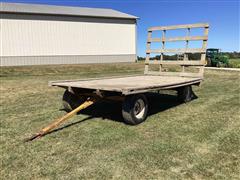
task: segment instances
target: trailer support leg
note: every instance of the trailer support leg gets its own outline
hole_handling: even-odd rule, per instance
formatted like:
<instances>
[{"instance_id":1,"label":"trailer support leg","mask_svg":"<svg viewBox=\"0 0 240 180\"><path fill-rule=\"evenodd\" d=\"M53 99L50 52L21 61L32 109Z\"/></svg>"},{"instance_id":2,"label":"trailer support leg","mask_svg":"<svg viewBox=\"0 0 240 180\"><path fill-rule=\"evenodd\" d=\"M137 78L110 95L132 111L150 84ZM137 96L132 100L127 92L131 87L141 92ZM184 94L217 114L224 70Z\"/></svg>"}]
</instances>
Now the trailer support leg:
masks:
<instances>
[{"instance_id":1,"label":"trailer support leg","mask_svg":"<svg viewBox=\"0 0 240 180\"><path fill-rule=\"evenodd\" d=\"M67 120L72 117L80 111L90 106L97 101L95 100L97 99L94 99L88 98L85 102L75 109L70 112L66 114L62 117L57 119L52 123L47 126L39 131L37 134L35 134L31 137L26 140L27 141L31 141L35 139L37 139L43 136L48 133L55 128Z\"/></svg>"}]
</instances>

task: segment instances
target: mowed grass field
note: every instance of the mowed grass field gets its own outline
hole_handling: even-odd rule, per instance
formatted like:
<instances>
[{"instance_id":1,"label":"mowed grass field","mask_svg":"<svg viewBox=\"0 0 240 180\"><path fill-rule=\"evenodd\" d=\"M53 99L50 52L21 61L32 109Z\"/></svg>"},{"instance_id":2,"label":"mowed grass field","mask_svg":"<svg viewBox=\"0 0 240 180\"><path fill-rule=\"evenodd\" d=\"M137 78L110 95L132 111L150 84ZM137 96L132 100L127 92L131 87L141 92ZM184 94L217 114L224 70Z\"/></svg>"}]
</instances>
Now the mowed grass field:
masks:
<instances>
[{"instance_id":1,"label":"mowed grass field","mask_svg":"<svg viewBox=\"0 0 240 180\"><path fill-rule=\"evenodd\" d=\"M156 95L149 94L150 110L148 119L143 123L137 126L131 126L124 124L121 120L121 103L100 103L74 117L55 131L36 141L26 143L22 141L56 118L62 116L65 112L61 111L61 100L64 90L56 87L48 87L48 80L73 79L129 74L138 74L143 72L143 64L122 64L116 64L53 66L40 66L8 68L1 68L0 110L1 128L1 147L0 151L1 165L1 179L240 179L240 72L233 72L206 70L205 75L205 80L200 87L193 87L198 98L186 104L179 104L174 93L170 92Z\"/></svg>"}]
</instances>

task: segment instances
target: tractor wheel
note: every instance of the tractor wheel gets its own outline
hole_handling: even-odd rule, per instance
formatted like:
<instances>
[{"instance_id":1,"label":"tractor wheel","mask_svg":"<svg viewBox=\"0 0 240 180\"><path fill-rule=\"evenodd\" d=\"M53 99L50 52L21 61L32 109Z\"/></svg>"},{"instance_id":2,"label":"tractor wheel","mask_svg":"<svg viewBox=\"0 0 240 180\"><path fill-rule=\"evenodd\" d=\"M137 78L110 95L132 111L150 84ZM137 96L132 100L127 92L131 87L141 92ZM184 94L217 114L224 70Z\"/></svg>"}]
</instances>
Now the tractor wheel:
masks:
<instances>
[{"instance_id":1,"label":"tractor wheel","mask_svg":"<svg viewBox=\"0 0 240 180\"><path fill-rule=\"evenodd\" d=\"M216 68L217 67L222 67L222 63L221 62L217 62Z\"/></svg>"},{"instance_id":2,"label":"tractor wheel","mask_svg":"<svg viewBox=\"0 0 240 180\"><path fill-rule=\"evenodd\" d=\"M181 87L177 89L178 99L181 103L186 103L190 101L195 97L196 97L196 96L193 91L191 86L190 85L188 86Z\"/></svg>"},{"instance_id":3,"label":"tractor wheel","mask_svg":"<svg viewBox=\"0 0 240 180\"><path fill-rule=\"evenodd\" d=\"M127 96L124 101L122 105L122 115L125 122L126 123L132 125L136 125L142 123L147 118L148 110L148 102L146 96L143 94L137 94L139 95L135 95Z\"/></svg>"},{"instance_id":4,"label":"tractor wheel","mask_svg":"<svg viewBox=\"0 0 240 180\"><path fill-rule=\"evenodd\" d=\"M212 58L207 58L207 66L210 67L212 66L211 59Z\"/></svg>"},{"instance_id":5,"label":"tractor wheel","mask_svg":"<svg viewBox=\"0 0 240 180\"><path fill-rule=\"evenodd\" d=\"M62 101L63 107L66 112L69 112L73 110L82 104L85 100L85 98L81 98L76 95L72 93L67 90L66 90L63 95Z\"/></svg>"}]
</instances>

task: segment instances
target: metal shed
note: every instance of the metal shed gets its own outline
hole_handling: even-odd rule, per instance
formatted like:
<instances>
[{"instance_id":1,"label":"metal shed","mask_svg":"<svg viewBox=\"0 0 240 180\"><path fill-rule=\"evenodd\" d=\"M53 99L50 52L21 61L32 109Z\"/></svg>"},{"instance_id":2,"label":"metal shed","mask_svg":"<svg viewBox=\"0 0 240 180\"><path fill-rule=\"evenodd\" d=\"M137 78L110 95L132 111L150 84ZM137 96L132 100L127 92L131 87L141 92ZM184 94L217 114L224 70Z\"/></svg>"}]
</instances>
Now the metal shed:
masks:
<instances>
[{"instance_id":1,"label":"metal shed","mask_svg":"<svg viewBox=\"0 0 240 180\"><path fill-rule=\"evenodd\" d=\"M44 64L69 64L92 63L123 62L133 62L136 58L136 39L137 17L111 9L76 7L57 6L15 3L1 3L1 29L1 49L0 53L1 59L1 66L39 65Z\"/></svg>"}]
</instances>

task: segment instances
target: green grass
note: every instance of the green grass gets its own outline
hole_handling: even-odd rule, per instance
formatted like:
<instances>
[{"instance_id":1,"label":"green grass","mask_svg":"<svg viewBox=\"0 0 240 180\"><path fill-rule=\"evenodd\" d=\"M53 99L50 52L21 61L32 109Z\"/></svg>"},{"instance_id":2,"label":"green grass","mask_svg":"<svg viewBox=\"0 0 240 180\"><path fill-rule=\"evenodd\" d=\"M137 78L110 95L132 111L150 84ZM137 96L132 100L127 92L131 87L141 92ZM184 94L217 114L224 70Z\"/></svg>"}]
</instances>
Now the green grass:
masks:
<instances>
[{"instance_id":1,"label":"green grass","mask_svg":"<svg viewBox=\"0 0 240 180\"><path fill-rule=\"evenodd\" d=\"M137 126L128 126L121 122L120 104L104 103L91 108L83 114L74 117L59 130L33 142L23 143L24 139L34 133L57 117L65 113L60 111L63 89L47 86L48 80L69 79L141 73L143 69L143 64L109 64L103 65L47 66L25 67L1 68L0 104L1 134L1 147L0 151L1 165L1 179L113 179L239 179L240 175L240 78L239 72L206 71L205 80L200 87L193 87L198 99L186 104L178 104L175 97L171 95L150 95L151 111L147 121Z\"/></svg>"},{"instance_id":2,"label":"green grass","mask_svg":"<svg viewBox=\"0 0 240 180\"><path fill-rule=\"evenodd\" d=\"M229 67L234 68L240 68L240 59L230 59L229 62Z\"/></svg>"}]
</instances>

